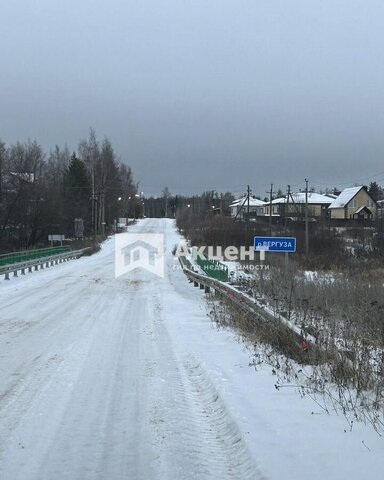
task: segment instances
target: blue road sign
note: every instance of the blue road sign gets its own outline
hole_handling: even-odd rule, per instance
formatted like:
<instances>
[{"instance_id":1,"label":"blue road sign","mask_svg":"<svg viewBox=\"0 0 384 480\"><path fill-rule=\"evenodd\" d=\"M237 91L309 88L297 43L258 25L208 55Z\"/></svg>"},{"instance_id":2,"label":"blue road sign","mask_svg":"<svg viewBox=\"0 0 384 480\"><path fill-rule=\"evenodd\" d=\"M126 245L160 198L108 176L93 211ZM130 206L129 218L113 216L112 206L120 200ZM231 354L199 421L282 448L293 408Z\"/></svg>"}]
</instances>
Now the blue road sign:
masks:
<instances>
[{"instance_id":1,"label":"blue road sign","mask_svg":"<svg viewBox=\"0 0 384 480\"><path fill-rule=\"evenodd\" d=\"M296 237L254 237L254 250L257 251L282 252L292 253L296 251Z\"/></svg>"}]
</instances>

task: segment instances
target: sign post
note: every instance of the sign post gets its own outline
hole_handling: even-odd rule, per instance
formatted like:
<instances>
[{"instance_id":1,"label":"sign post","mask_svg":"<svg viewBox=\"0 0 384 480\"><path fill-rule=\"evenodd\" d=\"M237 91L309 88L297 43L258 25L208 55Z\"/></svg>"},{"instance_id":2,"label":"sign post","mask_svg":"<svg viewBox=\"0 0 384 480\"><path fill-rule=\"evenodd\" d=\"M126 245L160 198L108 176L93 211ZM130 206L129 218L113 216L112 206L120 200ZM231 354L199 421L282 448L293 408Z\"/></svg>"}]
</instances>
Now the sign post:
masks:
<instances>
[{"instance_id":1,"label":"sign post","mask_svg":"<svg viewBox=\"0 0 384 480\"><path fill-rule=\"evenodd\" d=\"M296 237L254 237L254 250L260 252L260 262L262 266L265 260L265 252L285 252L285 273L289 272L288 271L289 253L293 253L296 252ZM261 275L261 283L264 281ZM261 268L261 272L264 270Z\"/></svg>"},{"instance_id":2,"label":"sign post","mask_svg":"<svg viewBox=\"0 0 384 480\"><path fill-rule=\"evenodd\" d=\"M53 242L60 242L61 246L63 245L63 240L65 240L65 235L60 234L58 235L48 235L48 239L51 243L51 246L53 246Z\"/></svg>"},{"instance_id":3,"label":"sign post","mask_svg":"<svg viewBox=\"0 0 384 480\"><path fill-rule=\"evenodd\" d=\"M254 250L262 252L262 251L275 252L283 252L292 253L296 252L296 237L254 237Z\"/></svg>"}]
</instances>

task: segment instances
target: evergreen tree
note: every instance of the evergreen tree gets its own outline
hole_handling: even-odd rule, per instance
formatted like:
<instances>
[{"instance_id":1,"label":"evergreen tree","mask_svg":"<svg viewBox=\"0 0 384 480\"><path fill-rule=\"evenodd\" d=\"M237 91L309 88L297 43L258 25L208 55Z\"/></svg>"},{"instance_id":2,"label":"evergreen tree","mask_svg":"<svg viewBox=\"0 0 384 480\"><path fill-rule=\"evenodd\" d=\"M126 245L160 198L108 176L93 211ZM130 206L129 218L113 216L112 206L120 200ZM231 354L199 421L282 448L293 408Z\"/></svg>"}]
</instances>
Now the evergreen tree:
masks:
<instances>
[{"instance_id":1,"label":"evergreen tree","mask_svg":"<svg viewBox=\"0 0 384 480\"><path fill-rule=\"evenodd\" d=\"M368 189L368 192L375 201L379 200L381 198L382 194L383 193L381 188L377 183L376 181L372 182L371 182Z\"/></svg>"},{"instance_id":2,"label":"evergreen tree","mask_svg":"<svg viewBox=\"0 0 384 480\"><path fill-rule=\"evenodd\" d=\"M73 227L75 218L81 218L84 220L85 228L89 230L91 226L90 212L91 200L91 184L88 171L84 162L73 153L65 175L65 206L66 228L73 233Z\"/></svg>"}]
</instances>

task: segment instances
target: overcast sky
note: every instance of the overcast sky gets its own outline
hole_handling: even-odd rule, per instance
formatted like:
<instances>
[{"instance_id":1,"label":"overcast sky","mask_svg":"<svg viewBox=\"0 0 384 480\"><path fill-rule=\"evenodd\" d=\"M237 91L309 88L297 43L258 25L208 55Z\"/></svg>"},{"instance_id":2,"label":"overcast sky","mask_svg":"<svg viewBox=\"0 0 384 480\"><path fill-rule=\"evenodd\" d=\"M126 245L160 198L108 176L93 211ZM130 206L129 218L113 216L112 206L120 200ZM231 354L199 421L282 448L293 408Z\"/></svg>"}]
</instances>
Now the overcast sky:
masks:
<instances>
[{"instance_id":1,"label":"overcast sky","mask_svg":"<svg viewBox=\"0 0 384 480\"><path fill-rule=\"evenodd\" d=\"M284 190L289 182L294 190L303 187L305 176L317 188L368 183L373 179L384 185L384 2L380 0L19 0L0 3L0 138L8 144L35 138L47 151L56 144L74 149L92 126L100 139L105 135L109 137L122 161L130 165L145 194L157 194L166 186L174 193L196 193L206 190L231 191L240 195L249 183L254 193L264 196L271 182Z\"/></svg>"}]
</instances>

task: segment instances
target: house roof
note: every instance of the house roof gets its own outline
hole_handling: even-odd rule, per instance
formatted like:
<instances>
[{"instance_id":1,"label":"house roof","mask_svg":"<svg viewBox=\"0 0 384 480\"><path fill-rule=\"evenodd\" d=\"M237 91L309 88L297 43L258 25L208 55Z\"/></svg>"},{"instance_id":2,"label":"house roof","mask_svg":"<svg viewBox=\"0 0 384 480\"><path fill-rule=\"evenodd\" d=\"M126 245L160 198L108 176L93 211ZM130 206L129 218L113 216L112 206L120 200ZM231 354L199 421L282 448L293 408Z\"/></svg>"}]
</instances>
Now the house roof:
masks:
<instances>
[{"instance_id":1,"label":"house roof","mask_svg":"<svg viewBox=\"0 0 384 480\"><path fill-rule=\"evenodd\" d=\"M16 177L27 182L33 183L35 179L34 173L20 172L10 172L10 175L14 177Z\"/></svg>"},{"instance_id":2,"label":"house roof","mask_svg":"<svg viewBox=\"0 0 384 480\"><path fill-rule=\"evenodd\" d=\"M246 197L242 197L242 198L236 200L230 204L230 208L231 207L241 206L243 203L245 207L246 205L247 207L248 202ZM249 200L249 205L252 206L261 206L265 205L265 202L261 200L250 197Z\"/></svg>"},{"instance_id":3,"label":"house roof","mask_svg":"<svg viewBox=\"0 0 384 480\"><path fill-rule=\"evenodd\" d=\"M308 204L321 204L328 205L332 203L332 199L327 196L318 193L312 192L308 192ZM288 203L305 203L305 192L298 192L293 194L289 198ZM272 204L287 204L287 197L281 197L272 201Z\"/></svg>"},{"instance_id":4,"label":"house roof","mask_svg":"<svg viewBox=\"0 0 384 480\"><path fill-rule=\"evenodd\" d=\"M355 213L358 214L365 210L371 214L372 213L370 209L367 206L363 205L357 209Z\"/></svg>"},{"instance_id":5,"label":"house roof","mask_svg":"<svg viewBox=\"0 0 384 480\"><path fill-rule=\"evenodd\" d=\"M353 198L363 187L362 186L359 186L355 187L350 187L343 190L337 198L333 201L329 207L330 209L339 208L344 208Z\"/></svg>"}]
</instances>

